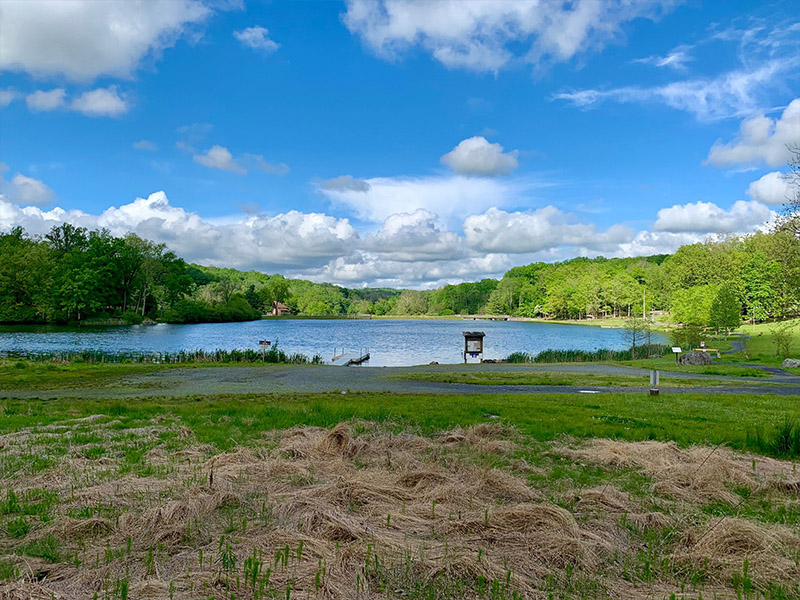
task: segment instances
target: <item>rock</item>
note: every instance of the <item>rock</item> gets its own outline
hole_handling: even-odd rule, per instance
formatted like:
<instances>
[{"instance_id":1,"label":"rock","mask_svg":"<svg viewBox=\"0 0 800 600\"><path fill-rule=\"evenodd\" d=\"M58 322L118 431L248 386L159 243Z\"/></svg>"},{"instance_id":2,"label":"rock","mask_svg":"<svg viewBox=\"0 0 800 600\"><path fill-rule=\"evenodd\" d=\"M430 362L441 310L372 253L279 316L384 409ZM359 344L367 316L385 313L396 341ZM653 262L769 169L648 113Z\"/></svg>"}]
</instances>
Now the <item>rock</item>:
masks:
<instances>
[{"instance_id":1,"label":"rock","mask_svg":"<svg viewBox=\"0 0 800 600\"><path fill-rule=\"evenodd\" d=\"M787 358L782 362L781 366L784 368L800 368L800 359L795 359Z\"/></svg>"},{"instance_id":2,"label":"rock","mask_svg":"<svg viewBox=\"0 0 800 600\"><path fill-rule=\"evenodd\" d=\"M713 364L713 360L711 355L705 352L695 351L691 351L681 355L679 359L679 363L685 365L696 365L700 366Z\"/></svg>"}]
</instances>

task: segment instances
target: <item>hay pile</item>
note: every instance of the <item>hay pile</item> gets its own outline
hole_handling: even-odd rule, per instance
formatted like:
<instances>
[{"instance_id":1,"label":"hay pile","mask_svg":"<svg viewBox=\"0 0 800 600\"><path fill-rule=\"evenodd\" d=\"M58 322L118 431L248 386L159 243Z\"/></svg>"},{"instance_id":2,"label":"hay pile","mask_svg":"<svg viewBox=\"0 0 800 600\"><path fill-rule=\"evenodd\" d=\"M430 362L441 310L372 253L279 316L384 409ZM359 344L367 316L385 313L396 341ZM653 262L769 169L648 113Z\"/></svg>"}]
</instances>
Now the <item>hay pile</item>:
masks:
<instances>
[{"instance_id":1,"label":"hay pile","mask_svg":"<svg viewBox=\"0 0 800 600\"><path fill-rule=\"evenodd\" d=\"M341 600L383 598L545 598L552 593L570 598L592 588L598 597L650 598L656 589L666 597L681 587L676 575L704 562L710 574L705 587L724 597L733 571L748 557L756 586L768 577L782 583L800 580L800 571L790 552L800 552L797 535L786 527L769 527L735 518L711 528L716 521L687 516L686 507L731 499L730 485L764 486L789 473L787 464L763 459L754 473L749 460L721 449L708 458L709 448L681 449L669 444L626 444L601 439L557 450L573 459L641 469L653 478L653 493L676 499L674 514L654 511L648 502L610 485L555 490L547 487L548 457L532 467L519 453L527 441L495 422L424 438L370 423L340 424L332 429L296 428L266 435L263 445L216 454L211 447L199 445L180 423L155 422L136 429L134 437L154 443L132 470L122 468L114 422L99 421L91 425L109 448L101 459L89 460L78 442L59 465L43 473L17 476L10 484L19 498L32 498L46 490L59 496L46 518L26 517L32 526L24 542L29 546L59 540L58 558L21 550L23 541L2 537L0 565L12 565L17 574L0 585L0 598L233 598L336 598ZM45 451L55 432L69 440L88 423L68 422L53 428L0 437L2 453ZM640 558L643 536L668 531L662 555L672 566L655 580L639 580L630 566ZM181 439L181 449L163 447L161 438ZM702 479L696 471L700 463L708 478Z\"/></svg>"},{"instance_id":2,"label":"hay pile","mask_svg":"<svg viewBox=\"0 0 800 600\"><path fill-rule=\"evenodd\" d=\"M605 487L601 492L602 498L593 501L624 512L632 522L642 526L642 517L657 518L661 527L670 527L677 542L669 557L675 567L690 572L702 569L709 572L708 578L718 582L729 582L744 578L743 571L751 578L765 585L800 581L800 529L796 527L750 521L736 516L746 511L748 498L757 494L765 501L775 501L775 510L783 506L789 515L800 510L800 476L794 463L769 458L740 455L724 447L696 446L681 450L676 444L651 441L631 442L595 438L576 448L560 448L558 452L571 458L627 468L638 468L651 477L653 493L679 502L673 508L674 517L669 519L661 513L645 515L628 515L629 505L625 496L610 499ZM715 502L728 506L721 516L698 523L698 515L688 508L705 506ZM582 492L581 501L592 500L595 490ZM736 493L737 489L746 491L741 495Z\"/></svg>"}]
</instances>

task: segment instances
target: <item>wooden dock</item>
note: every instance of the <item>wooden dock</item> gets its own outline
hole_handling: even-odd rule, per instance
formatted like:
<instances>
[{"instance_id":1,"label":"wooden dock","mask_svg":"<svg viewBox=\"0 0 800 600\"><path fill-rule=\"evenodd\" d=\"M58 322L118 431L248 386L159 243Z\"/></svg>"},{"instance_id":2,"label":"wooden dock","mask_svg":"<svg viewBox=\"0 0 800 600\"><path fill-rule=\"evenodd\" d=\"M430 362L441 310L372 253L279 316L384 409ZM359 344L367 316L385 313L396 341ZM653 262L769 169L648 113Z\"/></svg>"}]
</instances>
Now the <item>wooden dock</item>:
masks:
<instances>
[{"instance_id":1,"label":"wooden dock","mask_svg":"<svg viewBox=\"0 0 800 600\"><path fill-rule=\"evenodd\" d=\"M370 360L370 353L368 349L362 349L358 352L348 352L343 349L336 348L330 364L341 366L347 366L360 365ZM338 350L340 353L336 354Z\"/></svg>"}]
</instances>

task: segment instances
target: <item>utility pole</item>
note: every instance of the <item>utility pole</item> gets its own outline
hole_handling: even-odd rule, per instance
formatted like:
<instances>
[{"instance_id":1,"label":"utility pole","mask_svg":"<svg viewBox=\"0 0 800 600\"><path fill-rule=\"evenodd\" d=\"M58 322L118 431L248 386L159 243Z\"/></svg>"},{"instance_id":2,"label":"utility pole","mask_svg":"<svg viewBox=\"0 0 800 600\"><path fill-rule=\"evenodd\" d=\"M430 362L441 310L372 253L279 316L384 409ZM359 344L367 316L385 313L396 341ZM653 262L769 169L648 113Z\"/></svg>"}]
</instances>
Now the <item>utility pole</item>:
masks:
<instances>
[{"instance_id":1,"label":"utility pole","mask_svg":"<svg viewBox=\"0 0 800 600\"><path fill-rule=\"evenodd\" d=\"M646 287L643 287L643 319L647 320L646 319Z\"/></svg>"}]
</instances>

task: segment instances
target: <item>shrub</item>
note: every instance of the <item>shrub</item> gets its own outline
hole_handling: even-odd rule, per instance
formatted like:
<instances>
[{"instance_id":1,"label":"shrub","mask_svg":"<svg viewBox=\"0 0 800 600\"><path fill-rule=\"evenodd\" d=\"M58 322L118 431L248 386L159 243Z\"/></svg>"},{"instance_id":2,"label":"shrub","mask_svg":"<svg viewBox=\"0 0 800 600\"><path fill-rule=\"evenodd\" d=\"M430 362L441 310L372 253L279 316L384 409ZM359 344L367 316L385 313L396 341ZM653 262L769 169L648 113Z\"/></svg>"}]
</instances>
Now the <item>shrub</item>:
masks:
<instances>
[{"instance_id":1,"label":"shrub","mask_svg":"<svg viewBox=\"0 0 800 600\"><path fill-rule=\"evenodd\" d=\"M141 324L144 319L141 315L131 310L129 310L122 314L122 319L128 324Z\"/></svg>"},{"instance_id":2,"label":"shrub","mask_svg":"<svg viewBox=\"0 0 800 600\"><path fill-rule=\"evenodd\" d=\"M789 322L781 323L770 329L776 349L776 355L780 358L788 358L791 353L791 347L793 324Z\"/></svg>"}]
</instances>

